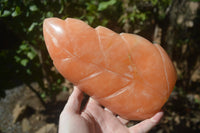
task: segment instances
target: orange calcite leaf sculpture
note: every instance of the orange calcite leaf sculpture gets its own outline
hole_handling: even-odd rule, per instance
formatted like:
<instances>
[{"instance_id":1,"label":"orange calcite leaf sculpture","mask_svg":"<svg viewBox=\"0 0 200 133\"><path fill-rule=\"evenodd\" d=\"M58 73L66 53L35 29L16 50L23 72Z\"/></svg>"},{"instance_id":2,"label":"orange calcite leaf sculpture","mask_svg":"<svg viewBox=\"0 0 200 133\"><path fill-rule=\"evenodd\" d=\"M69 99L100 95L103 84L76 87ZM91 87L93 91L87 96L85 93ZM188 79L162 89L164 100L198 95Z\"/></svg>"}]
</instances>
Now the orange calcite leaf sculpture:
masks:
<instances>
[{"instance_id":1,"label":"orange calcite leaf sculpture","mask_svg":"<svg viewBox=\"0 0 200 133\"><path fill-rule=\"evenodd\" d=\"M175 69L170 59L167 54L161 46L156 44L153 44L144 38L137 35L124 33L118 34L107 28L99 26L94 29L82 21L77 19L69 18L63 20L56 18L49 18L44 21L43 29L45 42L49 53L53 61L55 66L64 77L79 87L79 88L101 104L122 117L131 120L142 120L151 117L160 110L167 100L174 87L177 77Z\"/></svg>"}]
</instances>

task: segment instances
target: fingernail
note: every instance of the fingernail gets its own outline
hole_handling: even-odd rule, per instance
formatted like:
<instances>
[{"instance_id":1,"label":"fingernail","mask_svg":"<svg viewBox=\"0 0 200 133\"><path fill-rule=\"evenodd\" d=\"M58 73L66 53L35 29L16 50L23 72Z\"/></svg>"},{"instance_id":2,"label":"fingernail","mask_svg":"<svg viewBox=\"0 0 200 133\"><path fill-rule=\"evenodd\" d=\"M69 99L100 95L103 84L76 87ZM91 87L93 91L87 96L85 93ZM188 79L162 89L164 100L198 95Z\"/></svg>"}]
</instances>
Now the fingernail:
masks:
<instances>
[{"instance_id":1,"label":"fingernail","mask_svg":"<svg viewBox=\"0 0 200 133\"><path fill-rule=\"evenodd\" d=\"M152 121L157 123L158 122L159 122L162 117L164 113L163 112L159 112L151 118Z\"/></svg>"}]
</instances>

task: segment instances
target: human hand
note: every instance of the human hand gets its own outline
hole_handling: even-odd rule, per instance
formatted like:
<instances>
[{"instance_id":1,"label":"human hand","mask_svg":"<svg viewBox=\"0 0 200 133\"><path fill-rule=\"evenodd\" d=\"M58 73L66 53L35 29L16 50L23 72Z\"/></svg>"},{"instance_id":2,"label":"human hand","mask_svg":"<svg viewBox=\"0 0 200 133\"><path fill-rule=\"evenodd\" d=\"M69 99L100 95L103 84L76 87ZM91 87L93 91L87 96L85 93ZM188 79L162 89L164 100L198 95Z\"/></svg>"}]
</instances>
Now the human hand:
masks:
<instances>
[{"instance_id":1,"label":"human hand","mask_svg":"<svg viewBox=\"0 0 200 133\"><path fill-rule=\"evenodd\" d=\"M149 119L147 119L133 126L128 128L126 125L129 121L117 116L117 117L110 111L107 108L103 109L96 101L91 98L89 100L84 110L81 113L80 109L83 97L83 92L78 89L78 88L74 87L74 91L73 92L69 98L68 101L60 115L59 126L59 133L145 133L152 129L155 125L159 122L163 115L163 112L159 112Z\"/></svg>"}]
</instances>

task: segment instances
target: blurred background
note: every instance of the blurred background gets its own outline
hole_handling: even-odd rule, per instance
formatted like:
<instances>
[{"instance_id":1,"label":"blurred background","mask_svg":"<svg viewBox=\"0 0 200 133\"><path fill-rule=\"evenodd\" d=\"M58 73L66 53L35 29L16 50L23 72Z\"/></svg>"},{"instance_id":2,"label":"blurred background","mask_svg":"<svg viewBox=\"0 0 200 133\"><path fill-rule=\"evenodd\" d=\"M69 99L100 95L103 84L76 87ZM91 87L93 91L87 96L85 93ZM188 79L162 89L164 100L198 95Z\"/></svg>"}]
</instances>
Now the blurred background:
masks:
<instances>
[{"instance_id":1,"label":"blurred background","mask_svg":"<svg viewBox=\"0 0 200 133\"><path fill-rule=\"evenodd\" d=\"M0 133L42 133L49 132L56 133L57 129L59 114L63 108L66 101L72 90L72 84L61 76L56 70L47 52L43 38L42 27L44 19L50 17L57 17L63 19L68 17L80 19L84 21L93 27L100 25L105 26L118 33L125 32L138 34L155 43L159 43L167 52L171 58L177 70L178 78L176 85L168 101L164 107L165 115L160 124L151 131L155 133L174 133L172 132L193 133L200 132L200 38L200 0L106 0L36 0L0 0L0 77Z\"/></svg>"}]
</instances>

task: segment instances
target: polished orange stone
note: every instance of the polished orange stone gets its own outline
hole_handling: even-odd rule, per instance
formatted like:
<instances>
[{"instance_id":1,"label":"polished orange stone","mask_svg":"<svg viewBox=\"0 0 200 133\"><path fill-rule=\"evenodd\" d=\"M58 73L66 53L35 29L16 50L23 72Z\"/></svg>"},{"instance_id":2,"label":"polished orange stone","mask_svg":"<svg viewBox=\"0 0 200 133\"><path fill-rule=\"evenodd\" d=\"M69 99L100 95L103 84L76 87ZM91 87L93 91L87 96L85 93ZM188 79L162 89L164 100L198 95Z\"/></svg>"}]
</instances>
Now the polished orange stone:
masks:
<instances>
[{"instance_id":1,"label":"polished orange stone","mask_svg":"<svg viewBox=\"0 0 200 133\"><path fill-rule=\"evenodd\" d=\"M160 110L167 100L174 87L177 77L175 69L170 59L167 54L161 46L157 44L153 44L142 37L137 35L124 33L118 34L107 28L100 26L94 29L82 21L77 19L67 18L65 21L57 18L49 18L44 21L43 29L45 42L50 55L58 71L67 79L79 87L79 88L101 104L122 117L131 120L142 120L151 117Z\"/></svg>"}]
</instances>

